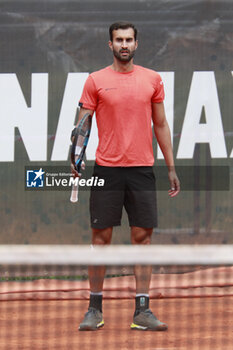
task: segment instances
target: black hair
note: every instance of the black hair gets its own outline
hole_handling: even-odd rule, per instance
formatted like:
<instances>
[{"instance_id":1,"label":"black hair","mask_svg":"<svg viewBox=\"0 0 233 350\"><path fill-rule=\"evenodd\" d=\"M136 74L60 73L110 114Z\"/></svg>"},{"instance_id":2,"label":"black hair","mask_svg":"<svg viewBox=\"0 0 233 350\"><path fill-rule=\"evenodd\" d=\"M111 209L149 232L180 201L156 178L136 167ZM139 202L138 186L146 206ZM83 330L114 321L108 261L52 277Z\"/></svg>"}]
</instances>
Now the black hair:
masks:
<instances>
[{"instance_id":1,"label":"black hair","mask_svg":"<svg viewBox=\"0 0 233 350\"><path fill-rule=\"evenodd\" d=\"M113 39L113 34L112 34L114 30L122 29L126 29L131 28L134 30L134 36L135 42L137 39L137 30L133 24L128 22L124 22L120 21L122 22L116 22L112 24L109 28L109 32L110 40L111 42Z\"/></svg>"}]
</instances>

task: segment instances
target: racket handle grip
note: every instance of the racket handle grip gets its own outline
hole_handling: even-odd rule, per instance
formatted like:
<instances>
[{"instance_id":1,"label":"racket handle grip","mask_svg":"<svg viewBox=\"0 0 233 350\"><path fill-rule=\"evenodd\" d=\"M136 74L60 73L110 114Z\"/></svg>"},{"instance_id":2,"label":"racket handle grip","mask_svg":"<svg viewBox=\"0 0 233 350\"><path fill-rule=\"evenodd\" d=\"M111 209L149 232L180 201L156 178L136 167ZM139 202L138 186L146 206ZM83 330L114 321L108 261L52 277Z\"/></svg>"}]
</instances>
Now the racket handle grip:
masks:
<instances>
[{"instance_id":1,"label":"racket handle grip","mask_svg":"<svg viewBox=\"0 0 233 350\"><path fill-rule=\"evenodd\" d=\"M72 203L76 203L78 200L78 183L77 185L73 184L72 186L71 197L70 195L70 200Z\"/></svg>"}]
</instances>

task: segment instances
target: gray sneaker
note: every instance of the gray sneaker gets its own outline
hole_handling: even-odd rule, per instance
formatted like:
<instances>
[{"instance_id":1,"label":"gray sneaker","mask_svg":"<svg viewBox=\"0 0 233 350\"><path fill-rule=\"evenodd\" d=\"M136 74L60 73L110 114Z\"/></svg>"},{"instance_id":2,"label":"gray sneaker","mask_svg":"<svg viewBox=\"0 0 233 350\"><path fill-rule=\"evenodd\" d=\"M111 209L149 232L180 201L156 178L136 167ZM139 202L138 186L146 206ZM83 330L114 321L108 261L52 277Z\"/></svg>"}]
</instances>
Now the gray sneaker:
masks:
<instances>
[{"instance_id":1,"label":"gray sneaker","mask_svg":"<svg viewBox=\"0 0 233 350\"><path fill-rule=\"evenodd\" d=\"M150 309L146 309L145 311L142 311L135 315L134 314L133 322L131 325L131 329L136 330L144 330L162 331L166 331L168 327L165 323L163 323L157 319Z\"/></svg>"},{"instance_id":2,"label":"gray sneaker","mask_svg":"<svg viewBox=\"0 0 233 350\"><path fill-rule=\"evenodd\" d=\"M88 330L92 331L96 330L101 327L104 326L104 322L102 314L100 311L90 306L86 314L85 315L84 319L81 323L79 327L79 331L88 331Z\"/></svg>"}]
</instances>

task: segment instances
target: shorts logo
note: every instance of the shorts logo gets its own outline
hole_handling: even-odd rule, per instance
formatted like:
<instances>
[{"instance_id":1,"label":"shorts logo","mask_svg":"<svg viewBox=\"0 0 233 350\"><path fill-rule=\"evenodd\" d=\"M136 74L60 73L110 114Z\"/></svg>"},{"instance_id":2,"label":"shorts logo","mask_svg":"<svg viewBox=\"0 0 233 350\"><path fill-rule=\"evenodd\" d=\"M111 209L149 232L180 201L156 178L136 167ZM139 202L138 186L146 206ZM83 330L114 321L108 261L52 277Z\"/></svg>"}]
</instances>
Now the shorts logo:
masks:
<instances>
[{"instance_id":1,"label":"shorts logo","mask_svg":"<svg viewBox=\"0 0 233 350\"><path fill-rule=\"evenodd\" d=\"M26 175L26 186L28 187L32 187L36 188L43 187L44 185L44 172L41 167L39 170L27 170Z\"/></svg>"}]
</instances>

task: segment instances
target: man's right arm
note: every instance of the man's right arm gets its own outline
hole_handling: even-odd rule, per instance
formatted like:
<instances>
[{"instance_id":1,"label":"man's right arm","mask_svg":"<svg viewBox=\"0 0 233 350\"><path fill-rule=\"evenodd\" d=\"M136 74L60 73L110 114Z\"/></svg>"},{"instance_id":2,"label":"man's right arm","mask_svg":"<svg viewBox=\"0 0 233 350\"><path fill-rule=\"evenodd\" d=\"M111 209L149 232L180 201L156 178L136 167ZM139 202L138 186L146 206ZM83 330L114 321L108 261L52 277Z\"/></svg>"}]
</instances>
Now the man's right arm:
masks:
<instances>
[{"instance_id":1,"label":"man's right arm","mask_svg":"<svg viewBox=\"0 0 233 350\"><path fill-rule=\"evenodd\" d=\"M78 121L75 127L72 131L71 136L71 141L73 142L74 135L75 131L83 117L87 114L91 114L89 115L93 116L94 111L89 109L84 109L86 108L81 107L79 113Z\"/></svg>"},{"instance_id":2,"label":"man's right arm","mask_svg":"<svg viewBox=\"0 0 233 350\"><path fill-rule=\"evenodd\" d=\"M92 117L94 113L94 110L86 109L82 107L81 106L79 113L78 121L76 125L76 127L77 127L79 123L84 116L86 114L90 114Z\"/></svg>"},{"instance_id":3,"label":"man's right arm","mask_svg":"<svg viewBox=\"0 0 233 350\"><path fill-rule=\"evenodd\" d=\"M91 114L89 115L93 116L94 111L89 109L84 109L86 108L81 107L79 113L78 121L75 128L77 128L79 124L82 119L86 114ZM78 177L80 176L76 170L75 169L72 163L71 166L71 171L74 177ZM85 168L85 164L83 160L82 165L83 170ZM74 137L75 136L71 137L71 141L73 142ZM76 129L72 130L74 131ZM73 131L72 134L73 135Z\"/></svg>"}]
</instances>

